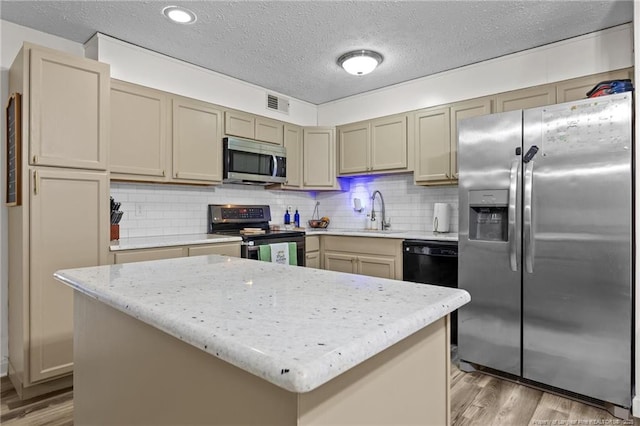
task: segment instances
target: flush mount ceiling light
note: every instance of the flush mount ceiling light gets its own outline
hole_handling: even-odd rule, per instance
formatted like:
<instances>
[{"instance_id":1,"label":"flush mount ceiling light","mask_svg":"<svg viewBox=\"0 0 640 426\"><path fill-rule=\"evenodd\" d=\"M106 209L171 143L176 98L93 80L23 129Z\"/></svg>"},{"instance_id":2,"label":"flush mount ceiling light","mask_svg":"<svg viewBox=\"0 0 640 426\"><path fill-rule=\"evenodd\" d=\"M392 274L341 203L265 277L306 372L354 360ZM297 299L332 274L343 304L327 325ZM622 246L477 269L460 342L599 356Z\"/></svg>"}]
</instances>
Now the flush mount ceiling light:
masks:
<instances>
[{"instance_id":1,"label":"flush mount ceiling light","mask_svg":"<svg viewBox=\"0 0 640 426\"><path fill-rule=\"evenodd\" d=\"M168 18L177 23L186 24L190 24L195 22L197 18L194 12L188 9L182 7L176 6L166 6L161 12Z\"/></svg>"},{"instance_id":2,"label":"flush mount ceiling light","mask_svg":"<svg viewBox=\"0 0 640 426\"><path fill-rule=\"evenodd\" d=\"M356 50L343 54L338 58L337 63L346 71L351 74L360 76L372 72L383 60L383 56L374 51L368 50Z\"/></svg>"}]
</instances>

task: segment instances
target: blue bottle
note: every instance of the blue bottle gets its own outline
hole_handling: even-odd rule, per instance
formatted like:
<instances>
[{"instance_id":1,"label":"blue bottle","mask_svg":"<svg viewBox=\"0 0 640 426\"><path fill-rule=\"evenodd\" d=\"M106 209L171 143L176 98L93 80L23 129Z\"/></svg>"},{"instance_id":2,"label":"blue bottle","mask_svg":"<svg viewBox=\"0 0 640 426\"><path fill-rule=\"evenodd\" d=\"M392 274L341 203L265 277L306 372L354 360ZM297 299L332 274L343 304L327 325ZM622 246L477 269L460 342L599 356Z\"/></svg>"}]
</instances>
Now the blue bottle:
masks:
<instances>
[{"instance_id":1,"label":"blue bottle","mask_svg":"<svg viewBox=\"0 0 640 426\"><path fill-rule=\"evenodd\" d=\"M300 227L300 216L298 210L296 209L294 216L294 221L295 227Z\"/></svg>"},{"instance_id":2,"label":"blue bottle","mask_svg":"<svg viewBox=\"0 0 640 426\"><path fill-rule=\"evenodd\" d=\"M290 224L290 214L288 210L289 209L287 209L284 216L284 224L286 225Z\"/></svg>"}]
</instances>

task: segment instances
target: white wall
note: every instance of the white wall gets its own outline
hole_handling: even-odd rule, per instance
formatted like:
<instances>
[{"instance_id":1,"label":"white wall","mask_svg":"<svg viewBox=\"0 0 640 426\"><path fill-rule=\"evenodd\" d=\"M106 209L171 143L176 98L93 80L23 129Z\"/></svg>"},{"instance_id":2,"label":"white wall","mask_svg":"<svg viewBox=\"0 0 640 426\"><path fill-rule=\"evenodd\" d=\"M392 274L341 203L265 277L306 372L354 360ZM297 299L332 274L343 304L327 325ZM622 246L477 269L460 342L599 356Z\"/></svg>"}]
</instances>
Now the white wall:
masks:
<instances>
[{"instance_id":1,"label":"white wall","mask_svg":"<svg viewBox=\"0 0 640 426\"><path fill-rule=\"evenodd\" d=\"M241 110L304 126L315 126L317 121L317 107L312 104L271 91L268 92L284 96L290 99L289 115L266 109L266 89L163 55L136 46L98 33L87 44L86 56L111 64L111 76L114 78L174 93L227 107Z\"/></svg>"},{"instance_id":2,"label":"white wall","mask_svg":"<svg viewBox=\"0 0 640 426\"><path fill-rule=\"evenodd\" d=\"M336 125L478 97L607 71L633 66L633 30L630 23L621 26L487 61L357 95L318 106L318 125Z\"/></svg>"},{"instance_id":3,"label":"white wall","mask_svg":"<svg viewBox=\"0 0 640 426\"><path fill-rule=\"evenodd\" d=\"M0 184L4 198L5 178L5 132L5 103L8 98L8 71L16 55L25 41L67 52L80 56L84 54L83 45L24 27L6 21L0 20L0 55L1 81L0 98L2 106L1 130L0 169ZM8 341L8 331L7 327L8 317L7 298L8 286L8 237L7 208L3 199L0 204L0 334L1 338L0 353L1 364L0 369L0 376L6 375L7 371Z\"/></svg>"}]
</instances>

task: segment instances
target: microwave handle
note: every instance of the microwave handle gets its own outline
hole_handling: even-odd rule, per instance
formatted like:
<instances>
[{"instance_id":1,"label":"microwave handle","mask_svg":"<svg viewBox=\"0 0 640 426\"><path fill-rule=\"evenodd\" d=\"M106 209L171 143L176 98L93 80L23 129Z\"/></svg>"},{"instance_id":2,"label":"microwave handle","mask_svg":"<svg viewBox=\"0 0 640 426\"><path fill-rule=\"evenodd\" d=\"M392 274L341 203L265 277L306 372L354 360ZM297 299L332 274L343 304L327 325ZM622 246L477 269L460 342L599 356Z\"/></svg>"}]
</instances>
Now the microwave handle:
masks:
<instances>
[{"instance_id":1,"label":"microwave handle","mask_svg":"<svg viewBox=\"0 0 640 426\"><path fill-rule=\"evenodd\" d=\"M275 178L277 174L278 170L278 163L276 155L272 155L272 172L271 174L273 178Z\"/></svg>"}]
</instances>

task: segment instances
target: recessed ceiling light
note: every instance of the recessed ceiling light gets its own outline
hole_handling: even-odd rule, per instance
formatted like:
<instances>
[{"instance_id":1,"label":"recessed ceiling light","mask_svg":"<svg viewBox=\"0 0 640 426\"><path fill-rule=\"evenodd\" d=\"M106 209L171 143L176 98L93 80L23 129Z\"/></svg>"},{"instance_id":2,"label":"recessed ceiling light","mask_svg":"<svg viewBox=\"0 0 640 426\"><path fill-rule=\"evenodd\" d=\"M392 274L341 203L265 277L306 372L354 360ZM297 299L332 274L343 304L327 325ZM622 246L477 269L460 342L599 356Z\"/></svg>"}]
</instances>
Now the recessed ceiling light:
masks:
<instances>
[{"instance_id":1,"label":"recessed ceiling light","mask_svg":"<svg viewBox=\"0 0 640 426\"><path fill-rule=\"evenodd\" d=\"M337 63L346 71L351 74L360 76L372 72L383 60L383 56L374 51L368 50L356 50L343 54L338 58Z\"/></svg>"},{"instance_id":2,"label":"recessed ceiling light","mask_svg":"<svg viewBox=\"0 0 640 426\"><path fill-rule=\"evenodd\" d=\"M184 24L189 24L194 23L197 19L195 13L188 9L182 7L176 6L166 6L162 11L163 14L174 22Z\"/></svg>"}]
</instances>

